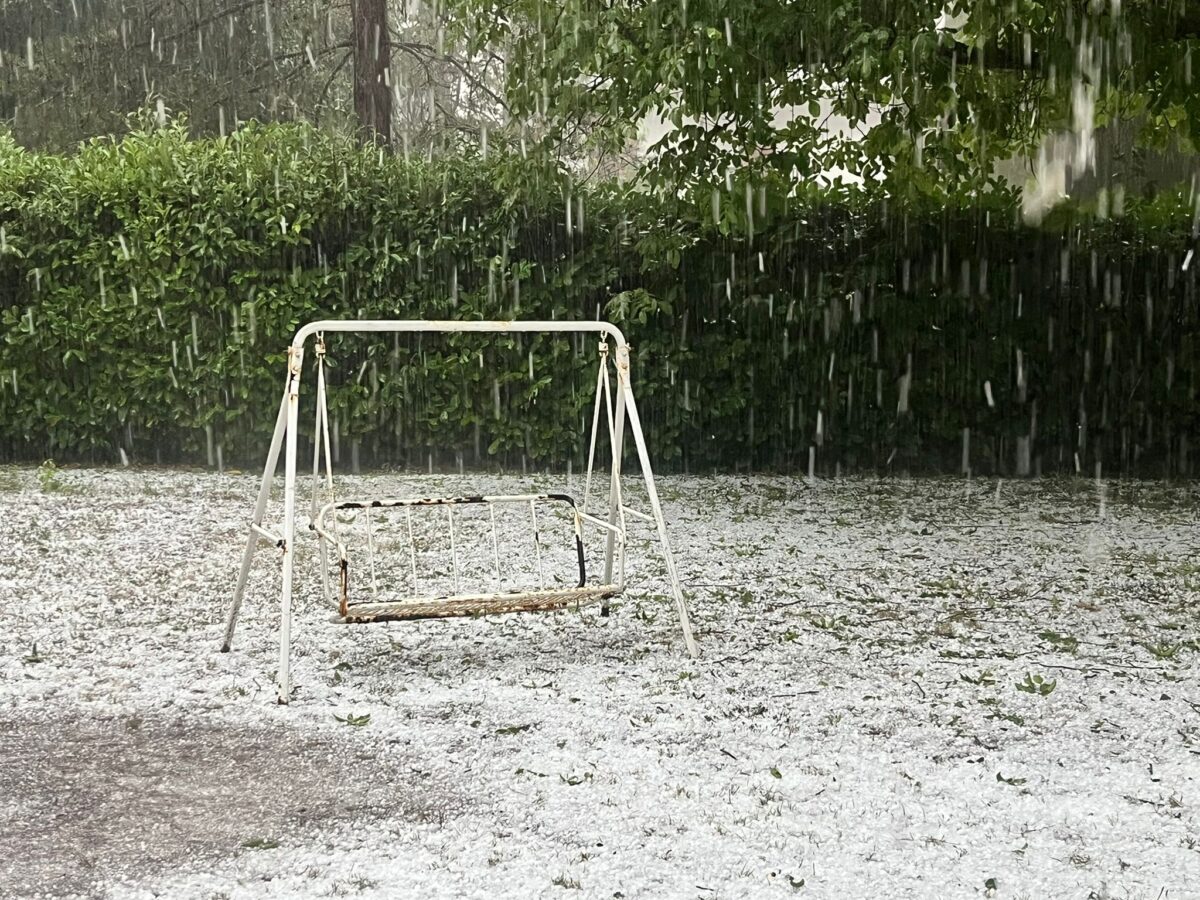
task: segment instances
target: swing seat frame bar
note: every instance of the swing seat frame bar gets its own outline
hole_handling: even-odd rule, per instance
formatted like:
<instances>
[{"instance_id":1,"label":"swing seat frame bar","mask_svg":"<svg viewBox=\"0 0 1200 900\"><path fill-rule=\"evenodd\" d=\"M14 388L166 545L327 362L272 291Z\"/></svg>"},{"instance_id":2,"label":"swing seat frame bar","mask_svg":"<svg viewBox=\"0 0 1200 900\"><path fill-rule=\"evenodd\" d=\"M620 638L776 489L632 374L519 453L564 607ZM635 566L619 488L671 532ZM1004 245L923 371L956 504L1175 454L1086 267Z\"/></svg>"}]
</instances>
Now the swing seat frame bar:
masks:
<instances>
[{"instance_id":1,"label":"swing seat frame bar","mask_svg":"<svg viewBox=\"0 0 1200 900\"><path fill-rule=\"evenodd\" d=\"M544 589L527 591L468 594L461 594L435 598L415 597L392 602L362 602L349 605L347 613L336 616L333 621L338 624L359 624L377 622L494 615L519 612L550 611L581 608L586 604L608 600L620 593L612 584L580 588Z\"/></svg>"}]
</instances>

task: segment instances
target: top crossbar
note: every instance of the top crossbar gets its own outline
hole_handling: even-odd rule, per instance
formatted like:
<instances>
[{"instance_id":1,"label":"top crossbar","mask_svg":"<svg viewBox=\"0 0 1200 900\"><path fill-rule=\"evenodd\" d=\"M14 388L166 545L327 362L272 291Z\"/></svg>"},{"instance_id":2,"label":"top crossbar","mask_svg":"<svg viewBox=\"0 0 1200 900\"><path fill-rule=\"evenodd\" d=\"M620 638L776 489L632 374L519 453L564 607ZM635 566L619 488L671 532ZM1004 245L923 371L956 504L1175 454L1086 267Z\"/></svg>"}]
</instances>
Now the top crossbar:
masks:
<instances>
[{"instance_id":1,"label":"top crossbar","mask_svg":"<svg viewBox=\"0 0 1200 900\"><path fill-rule=\"evenodd\" d=\"M597 333L605 335L614 345L614 350L629 347L619 328L609 322L595 321L517 320L512 321L486 320L324 320L307 323L297 331L292 341L292 348L301 350L310 336L324 332L427 333Z\"/></svg>"}]
</instances>

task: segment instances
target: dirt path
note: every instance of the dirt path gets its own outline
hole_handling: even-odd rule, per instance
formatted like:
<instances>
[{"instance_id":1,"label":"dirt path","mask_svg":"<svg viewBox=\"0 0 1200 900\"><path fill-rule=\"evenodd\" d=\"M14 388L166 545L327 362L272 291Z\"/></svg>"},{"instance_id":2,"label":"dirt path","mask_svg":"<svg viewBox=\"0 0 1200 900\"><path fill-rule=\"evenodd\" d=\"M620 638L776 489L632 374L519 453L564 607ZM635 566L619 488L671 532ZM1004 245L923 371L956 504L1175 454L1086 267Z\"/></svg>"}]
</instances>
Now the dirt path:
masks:
<instances>
[{"instance_id":1,"label":"dirt path","mask_svg":"<svg viewBox=\"0 0 1200 900\"><path fill-rule=\"evenodd\" d=\"M61 896L99 896L106 883L155 874L176 865L274 846L283 835L338 821L390 818L440 821L454 814L457 803L413 772L399 753L320 735L301 734L277 727L252 728L221 722L72 719L31 723L0 717L0 897ZM370 773L370 777L346 777L347 767Z\"/></svg>"}]
</instances>

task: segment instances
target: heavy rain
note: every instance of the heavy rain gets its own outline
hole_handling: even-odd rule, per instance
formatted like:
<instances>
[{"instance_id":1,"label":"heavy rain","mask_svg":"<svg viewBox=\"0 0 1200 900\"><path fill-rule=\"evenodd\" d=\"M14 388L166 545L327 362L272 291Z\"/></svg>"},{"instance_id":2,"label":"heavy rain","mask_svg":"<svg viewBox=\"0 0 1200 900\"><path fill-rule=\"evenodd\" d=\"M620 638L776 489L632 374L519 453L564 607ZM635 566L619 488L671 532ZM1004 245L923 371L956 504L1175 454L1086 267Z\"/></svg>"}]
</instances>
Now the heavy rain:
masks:
<instances>
[{"instance_id":1,"label":"heavy rain","mask_svg":"<svg viewBox=\"0 0 1200 900\"><path fill-rule=\"evenodd\" d=\"M1196 566L1200 359L1200 93L1192 83L1200 7L1174 0L0 0L0 540L0 896L1200 897L1200 568Z\"/></svg>"}]
</instances>

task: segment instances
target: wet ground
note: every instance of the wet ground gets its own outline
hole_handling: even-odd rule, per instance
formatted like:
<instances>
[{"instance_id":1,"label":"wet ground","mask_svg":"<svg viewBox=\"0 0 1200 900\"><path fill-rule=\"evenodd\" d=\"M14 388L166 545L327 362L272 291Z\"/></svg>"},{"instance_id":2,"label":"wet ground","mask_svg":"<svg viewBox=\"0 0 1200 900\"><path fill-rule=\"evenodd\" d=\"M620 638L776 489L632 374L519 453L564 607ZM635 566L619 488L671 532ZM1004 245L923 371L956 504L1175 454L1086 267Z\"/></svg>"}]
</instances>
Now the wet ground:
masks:
<instances>
[{"instance_id":1,"label":"wet ground","mask_svg":"<svg viewBox=\"0 0 1200 900\"><path fill-rule=\"evenodd\" d=\"M260 551L232 653L217 652L258 483L254 475L70 468L49 491L30 468L0 470L0 898L73 895L106 900L243 900L461 898L845 900L849 898L1200 898L1200 563L1196 563L1200 487L1193 483L859 479L808 482L784 477L663 478L660 486L701 655L688 658L648 527L631 532L627 589L606 619L593 610L343 627L331 625L313 540L298 542L291 706L274 704L280 557ZM342 479L344 496L450 496L580 490L557 477L374 475ZM537 555L505 561L522 572L536 572ZM267 520L280 522L278 491Z\"/></svg>"},{"instance_id":2,"label":"wet ground","mask_svg":"<svg viewBox=\"0 0 1200 900\"><path fill-rule=\"evenodd\" d=\"M443 792L432 788L399 751L275 727L256 728L213 722L197 722L194 716L184 720L127 718L24 721L0 717L0 897L99 896L114 882L166 872L174 866L274 848L283 836L329 828L339 822L381 819L440 822L453 815L456 803Z\"/></svg>"}]
</instances>

